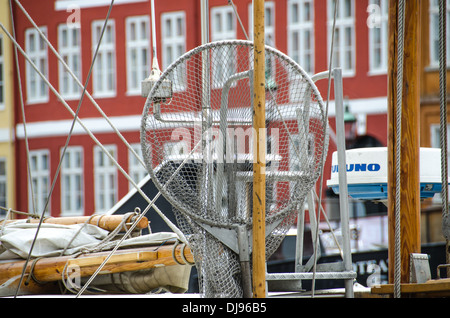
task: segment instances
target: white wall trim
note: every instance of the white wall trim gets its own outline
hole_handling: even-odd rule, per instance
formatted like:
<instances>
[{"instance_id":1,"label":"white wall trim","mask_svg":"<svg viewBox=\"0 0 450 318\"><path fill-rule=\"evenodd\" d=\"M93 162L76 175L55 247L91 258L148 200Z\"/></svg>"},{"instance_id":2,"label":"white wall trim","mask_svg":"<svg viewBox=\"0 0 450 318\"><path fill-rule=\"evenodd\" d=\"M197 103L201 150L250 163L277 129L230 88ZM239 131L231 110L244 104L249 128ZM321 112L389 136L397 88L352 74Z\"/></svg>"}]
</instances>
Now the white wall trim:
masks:
<instances>
[{"instance_id":1,"label":"white wall trim","mask_svg":"<svg viewBox=\"0 0 450 318\"><path fill-rule=\"evenodd\" d=\"M57 121L47 121L27 123L27 134L29 138L38 138L47 137L66 136L69 132L72 124L72 120L59 120ZM355 99L348 100L349 108L352 113L356 115L364 115L383 114L387 113L387 97L377 97L373 98ZM129 116L118 116L109 118L113 125L121 132L140 132L142 115L131 115ZM99 133L113 133L114 131L104 118L95 117L97 118L89 118L81 119L82 123L94 134ZM73 135L85 135L86 133L82 126L77 121L73 131ZM16 135L18 139L24 139L24 129L23 124L16 125ZM329 102L329 117L335 117L335 105L334 100Z\"/></svg>"},{"instance_id":2,"label":"white wall trim","mask_svg":"<svg viewBox=\"0 0 450 318\"><path fill-rule=\"evenodd\" d=\"M108 6L111 4L111 0L57 0L55 3L55 10L58 11L62 10L67 11L72 10L75 8L88 8L104 6ZM114 5L126 4L143 2L147 2L147 0L115 0Z\"/></svg>"},{"instance_id":3,"label":"white wall trim","mask_svg":"<svg viewBox=\"0 0 450 318\"><path fill-rule=\"evenodd\" d=\"M27 123L27 137L32 138L52 137L61 136L67 136L70 130L72 124L72 120L60 120L58 121L48 121ZM141 126L141 115L135 115L131 116L125 116L111 117L109 118L113 125L121 132L128 131L139 131ZM81 119L82 122L93 134L98 133L113 133L114 131L104 118L87 118L85 119ZM77 122L74 127L73 135L84 135L87 133L82 126ZM24 139L24 129L23 124L16 125L16 135L18 139Z\"/></svg>"}]
</instances>

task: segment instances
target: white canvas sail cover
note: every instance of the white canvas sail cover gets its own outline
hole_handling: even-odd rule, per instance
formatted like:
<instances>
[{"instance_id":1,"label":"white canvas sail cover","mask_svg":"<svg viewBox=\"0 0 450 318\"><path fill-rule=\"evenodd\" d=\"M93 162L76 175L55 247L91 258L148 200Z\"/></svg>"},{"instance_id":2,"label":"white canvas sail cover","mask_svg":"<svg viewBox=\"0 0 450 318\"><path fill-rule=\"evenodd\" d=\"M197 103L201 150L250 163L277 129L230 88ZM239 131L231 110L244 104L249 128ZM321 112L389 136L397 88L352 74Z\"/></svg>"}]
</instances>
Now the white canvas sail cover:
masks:
<instances>
[{"instance_id":1,"label":"white canvas sail cover","mask_svg":"<svg viewBox=\"0 0 450 318\"><path fill-rule=\"evenodd\" d=\"M97 246L108 236L109 232L94 225L87 224L62 225L46 223L42 223L32 252L32 257L49 257L65 255L72 255L84 250L88 250ZM19 221L8 225L0 231L0 260L20 258L27 258L29 252L37 230L38 224L27 223ZM168 240L177 238L176 233L164 232L159 233L144 235L126 240L120 245L129 247L139 245L147 245L160 244ZM113 241L110 245L112 247L117 243ZM107 244L104 249L108 249Z\"/></svg>"}]
</instances>

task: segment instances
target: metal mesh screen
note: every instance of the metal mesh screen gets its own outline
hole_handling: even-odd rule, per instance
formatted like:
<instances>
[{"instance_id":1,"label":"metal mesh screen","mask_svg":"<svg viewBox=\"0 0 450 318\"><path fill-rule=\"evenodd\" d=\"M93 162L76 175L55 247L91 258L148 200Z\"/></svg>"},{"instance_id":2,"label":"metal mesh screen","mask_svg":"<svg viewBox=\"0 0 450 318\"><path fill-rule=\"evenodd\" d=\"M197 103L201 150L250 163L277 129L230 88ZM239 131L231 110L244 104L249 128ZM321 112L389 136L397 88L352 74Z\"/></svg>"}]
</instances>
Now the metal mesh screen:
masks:
<instances>
[{"instance_id":1,"label":"metal mesh screen","mask_svg":"<svg viewBox=\"0 0 450 318\"><path fill-rule=\"evenodd\" d=\"M252 227L252 180L255 143L252 123L253 47L251 42L236 40L210 43L196 48L182 56L165 70L150 92L143 112L141 134L141 143L145 163L154 183L174 208L179 226L188 239L195 258L200 280L200 292L207 297L242 297L239 255L204 228L234 229L238 226L244 226L250 231ZM266 252L267 258L276 250L294 221L307 193L311 190L320 175L322 154L327 148L327 122L321 97L309 76L291 59L275 49L266 47L266 227L270 232L266 238Z\"/></svg>"}]
</instances>

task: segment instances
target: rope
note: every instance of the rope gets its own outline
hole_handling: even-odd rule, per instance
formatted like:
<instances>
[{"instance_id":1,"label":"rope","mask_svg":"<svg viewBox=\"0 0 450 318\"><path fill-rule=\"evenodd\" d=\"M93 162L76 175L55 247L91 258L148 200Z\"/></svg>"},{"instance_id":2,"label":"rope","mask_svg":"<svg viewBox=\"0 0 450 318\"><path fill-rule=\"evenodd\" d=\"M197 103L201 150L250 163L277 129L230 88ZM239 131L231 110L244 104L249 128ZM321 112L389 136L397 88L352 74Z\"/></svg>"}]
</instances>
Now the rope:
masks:
<instances>
[{"instance_id":1,"label":"rope","mask_svg":"<svg viewBox=\"0 0 450 318\"><path fill-rule=\"evenodd\" d=\"M60 254L60 256L64 255L64 254L68 248L72 243L81 231L90 221L96 214L94 214L90 216L79 229L72 238ZM98 224L97 225L98 227Z\"/></svg>"},{"instance_id":2,"label":"rope","mask_svg":"<svg viewBox=\"0 0 450 318\"><path fill-rule=\"evenodd\" d=\"M127 230L125 226L127 220L133 215L138 215L138 212L130 212L125 214L124 214L121 221L114 230L110 231L108 235L100 242L94 247L89 248L85 248L73 255L73 259L83 254L93 253L108 249L115 245L115 242L109 242L123 229ZM66 289L75 294L78 293L81 288L76 288L76 290L72 288L73 284L69 284L70 286L66 283L66 275L68 268L68 260L65 265L62 273L61 280ZM81 231L90 221L93 217L98 215L93 214L88 220L86 220L80 228L75 234L64 250L60 254L61 257L73 241L78 235ZM101 218L97 222L97 227L98 225ZM67 278L69 278L69 274L67 274Z\"/></svg>"},{"instance_id":3,"label":"rope","mask_svg":"<svg viewBox=\"0 0 450 318\"><path fill-rule=\"evenodd\" d=\"M403 72L404 33L404 0L399 0L398 11L398 34L397 65L397 84L396 117L396 153L395 151L396 172L395 219L395 261L394 268L395 266L394 275L394 298L400 298L401 259L400 247L401 243L400 221L400 188L401 156L401 127L402 105Z\"/></svg>"},{"instance_id":4,"label":"rope","mask_svg":"<svg viewBox=\"0 0 450 318\"><path fill-rule=\"evenodd\" d=\"M228 0L228 4L231 5L237 18L242 30L244 34L246 39L249 40L249 38L245 29L238 13L236 9L236 7L232 0Z\"/></svg>"},{"instance_id":5,"label":"rope","mask_svg":"<svg viewBox=\"0 0 450 318\"><path fill-rule=\"evenodd\" d=\"M91 138L101 149L108 157L111 161L118 169L136 189L142 196L166 223L177 235L179 235L180 239L186 241L185 237L182 233L163 213L155 204L156 199L158 198L161 193L158 193L152 201L148 197L138 186L126 172L117 162L115 158L110 154L100 142L84 124L80 119L81 118L76 118L78 122ZM74 113L70 107L67 103L58 92L37 67L14 39L4 27L0 22L0 27L20 51L27 61L31 64L34 69L38 74L45 82L66 108L70 112L74 115Z\"/></svg>"},{"instance_id":6,"label":"rope","mask_svg":"<svg viewBox=\"0 0 450 318\"><path fill-rule=\"evenodd\" d=\"M11 207L10 209L8 209L7 213L3 222L0 229L0 236L4 235L3 234L4 229L6 225L6 221L7 221L11 213L11 209L12 211Z\"/></svg>"},{"instance_id":7,"label":"rope","mask_svg":"<svg viewBox=\"0 0 450 318\"><path fill-rule=\"evenodd\" d=\"M20 69L18 56L17 47L15 47L14 51L16 71L17 71L17 78L19 89L19 94L21 109L21 113L24 126L24 134L25 146L27 158L27 176L29 180L31 201L32 209L35 213L35 196L33 188L33 184L32 180L30 164L30 157L29 140L27 132L26 123L25 109L24 105L23 92L22 82L20 73ZM16 37L15 26L12 5L12 0L10 0L9 3L11 23L12 32L15 39Z\"/></svg>"},{"instance_id":8,"label":"rope","mask_svg":"<svg viewBox=\"0 0 450 318\"><path fill-rule=\"evenodd\" d=\"M323 173L321 173L319 185L320 189L318 203L317 219L316 230L316 234L314 252L314 259L313 272L311 293L311 297L314 298L317 263L317 253L319 246L319 232L320 208L322 200ZM337 11L339 0L335 0L334 11L331 40L329 63L328 85L327 90L327 99L324 120L327 120L331 88L331 83L332 63L333 59L335 27L337 16ZM325 165L325 160L324 151L322 151L322 167L326 166Z\"/></svg>"},{"instance_id":9,"label":"rope","mask_svg":"<svg viewBox=\"0 0 450 318\"><path fill-rule=\"evenodd\" d=\"M16 291L15 296L17 295L21 286L27 265L30 260L31 255L38 235L42 224L44 215L46 211L48 205L56 183L57 177L61 168L62 164L62 160L70 140L81 106L82 100L86 91L86 87L91 75L94 63L96 59L97 55L106 26L113 6L114 0L112 0L108 10L107 14L96 50L90 67L88 76L86 80L86 83L83 89L83 92L78 105L66 142L61 159L58 165L57 171L54 178L48 195L43 209L41 218L37 228L36 234L31 245L29 253L23 269L21 279L19 283ZM37 30L41 36L45 37L42 33L38 27ZM15 2L18 3L18 1Z\"/></svg>"},{"instance_id":10,"label":"rope","mask_svg":"<svg viewBox=\"0 0 450 318\"><path fill-rule=\"evenodd\" d=\"M175 252L176 252L176 248L179 244L180 242L178 239L173 246L172 251L172 256L175 262L180 265L188 265L192 266L196 264L195 263L189 262L186 257L185 255L185 251L186 245L185 243L182 244L181 253L180 252L182 260L183 258L184 263L180 262L176 257Z\"/></svg>"},{"instance_id":11,"label":"rope","mask_svg":"<svg viewBox=\"0 0 450 318\"><path fill-rule=\"evenodd\" d=\"M446 80L446 70L447 66L446 55L446 40L447 42L446 33L446 20L447 4L445 0L439 2L439 39L440 37L439 46L439 81L440 103L440 137L441 159L441 176L442 188L441 192L442 198L442 209L443 213L442 218L444 219L449 217L448 204L448 165L447 148L448 150L447 141L447 102L446 98L447 96L446 89L447 85ZM446 263L450 263L450 254L449 250L450 246L449 237L446 237ZM448 233L448 231L444 231L444 233ZM442 223L446 225L446 222Z\"/></svg>"},{"instance_id":12,"label":"rope","mask_svg":"<svg viewBox=\"0 0 450 318\"><path fill-rule=\"evenodd\" d=\"M132 225L115 246L110 253L100 265L94 273L79 292L78 291L77 297L80 296L93 280L116 251L119 247L123 241L131 232L136 226L142 218L147 212L153 204L158 198L162 191L160 191L135 221ZM178 167L170 178L166 182L163 187L164 188L170 183L175 175L179 172L186 162L190 157L196 150L199 145L201 145L201 139L189 154L182 162ZM185 238L181 231L177 230L176 234L178 234L180 239L183 238L182 242L188 244ZM180 232L180 234L177 233Z\"/></svg>"}]
</instances>

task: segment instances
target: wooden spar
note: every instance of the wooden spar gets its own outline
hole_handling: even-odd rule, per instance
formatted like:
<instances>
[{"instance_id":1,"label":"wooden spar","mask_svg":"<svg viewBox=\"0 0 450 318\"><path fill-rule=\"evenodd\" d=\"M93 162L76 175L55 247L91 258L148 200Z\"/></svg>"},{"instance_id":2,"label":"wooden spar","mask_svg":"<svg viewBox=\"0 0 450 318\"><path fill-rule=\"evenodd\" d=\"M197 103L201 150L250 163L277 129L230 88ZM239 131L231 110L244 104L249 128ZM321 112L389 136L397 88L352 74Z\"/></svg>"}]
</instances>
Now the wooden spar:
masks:
<instances>
[{"instance_id":1,"label":"wooden spar","mask_svg":"<svg viewBox=\"0 0 450 318\"><path fill-rule=\"evenodd\" d=\"M402 110L401 139L401 161L400 202L401 270L400 283L408 283L410 275L409 260L411 253L420 253L420 188L419 153L420 149L419 140L420 74L419 76L420 58L420 25L419 0L405 0L404 54ZM397 85L397 68L398 0L389 0L389 50L388 55L389 59L388 66L388 222L389 246L388 250L389 264L389 282L394 283L395 261L395 212L396 202L395 198L396 186L396 107Z\"/></svg>"},{"instance_id":2,"label":"wooden spar","mask_svg":"<svg viewBox=\"0 0 450 318\"><path fill-rule=\"evenodd\" d=\"M265 277L266 273L265 260L265 150L266 146L265 135L265 44L264 21L264 0L254 0L253 6L254 28L254 83L253 87L254 91L253 110L253 131L256 135L256 160L253 164L253 217L252 266L253 298L264 298L266 295L266 282Z\"/></svg>"},{"instance_id":3,"label":"wooden spar","mask_svg":"<svg viewBox=\"0 0 450 318\"><path fill-rule=\"evenodd\" d=\"M418 298L437 297L442 298L446 298L450 297L450 278L445 278L447 279L429 280L425 283L421 283L401 284L401 294L407 294L410 299L414 297ZM374 294L384 295L394 294L394 286L391 284L381 284L373 287L371 291Z\"/></svg>"},{"instance_id":4,"label":"wooden spar","mask_svg":"<svg viewBox=\"0 0 450 318\"><path fill-rule=\"evenodd\" d=\"M89 220L89 224L95 225L99 227L108 231L114 230L122 221L124 217L123 215L100 215L91 217L90 216L70 217L53 217L44 219L43 223L57 224L64 225L82 224ZM148 225L148 219L144 216L135 227L136 230L140 230L146 228ZM126 224L132 223L135 216L136 215L132 215L126 220ZM29 223L39 223L39 219L30 219L26 221ZM17 222L19 220L7 220L5 224L9 224L13 222ZM0 221L0 225L4 224Z\"/></svg>"},{"instance_id":5,"label":"wooden spar","mask_svg":"<svg viewBox=\"0 0 450 318\"><path fill-rule=\"evenodd\" d=\"M177 265L177 261L181 264L186 264L181 255L183 253L186 260L190 263L194 262L192 253L188 247L183 248L185 245L177 245L175 249L176 262L172 255L173 251L174 245L157 246L119 250L112 256L102 269L101 274L109 274L130 271L136 271L161 266L168 266ZM77 266L78 272L81 277L87 277L92 275L109 254L109 252L101 252L90 254L83 254L76 258L71 256L53 257L39 259L34 263L33 275L38 282L49 282L61 280L66 266ZM0 263L0 286L13 277L20 277L26 260L20 260L6 263ZM29 262L26 271L26 277L29 276L33 262Z\"/></svg>"}]
</instances>

